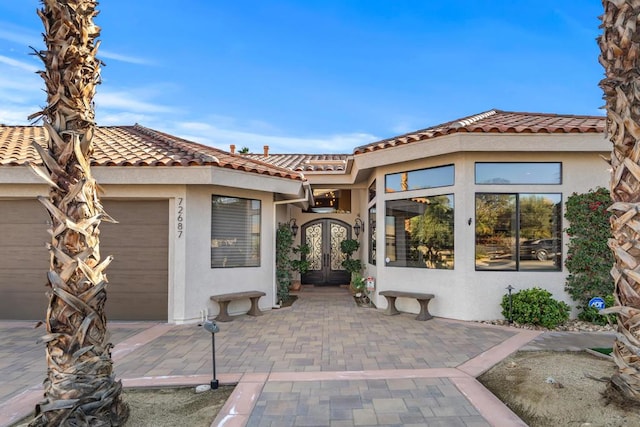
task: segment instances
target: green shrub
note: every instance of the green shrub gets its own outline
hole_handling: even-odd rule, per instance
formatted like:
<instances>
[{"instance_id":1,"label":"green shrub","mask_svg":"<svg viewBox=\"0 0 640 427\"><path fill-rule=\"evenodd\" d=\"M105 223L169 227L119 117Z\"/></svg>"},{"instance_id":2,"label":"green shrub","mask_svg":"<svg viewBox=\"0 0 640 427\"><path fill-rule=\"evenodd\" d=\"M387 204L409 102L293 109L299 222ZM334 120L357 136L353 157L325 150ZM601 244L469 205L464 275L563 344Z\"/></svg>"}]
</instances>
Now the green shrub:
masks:
<instances>
[{"instance_id":1,"label":"green shrub","mask_svg":"<svg viewBox=\"0 0 640 427\"><path fill-rule=\"evenodd\" d=\"M569 237L567 257L564 264L569 272L566 280L565 289L583 312L578 315L581 320L594 319L601 317L596 310L588 308L588 303L591 298L598 296L614 295L614 282L609 272L614 262L613 254L607 244L607 240L611 237L610 214L608 210L612 203L609 190L601 188L582 194L573 193L567 200L565 206L565 217L571 225L565 230ZM607 322L605 318L598 320Z\"/></svg>"},{"instance_id":2,"label":"green shrub","mask_svg":"<svg viewBox=\"0 0 640 427\"><path fill-rule=\"evenodd\" d=\"M579 314L578 317L581 320L600 325L612 324L616 323L616 314L602 315L600 314L598 309L591 307L586 306ZM606 308L613 306L615 304L614 295L604 295L605 305Z\"/></svg>"},{"instance_id":3,"label":"green shrub","mask_svg":"<svg viewBox=\"0 0 640 427\"><path fill-rule=\"evenodd\" d=\"M554 328L568 320L569 316L570 308L566 303L553 299L550 292L540 288L535 287L530 289L526 289L512 294L512 309L511 316L514 321L521 324L527 324L540 325L550 329ZM503 317L510 319L509 295L504 295L501 304Z\"/></svg>"}]
</instances>

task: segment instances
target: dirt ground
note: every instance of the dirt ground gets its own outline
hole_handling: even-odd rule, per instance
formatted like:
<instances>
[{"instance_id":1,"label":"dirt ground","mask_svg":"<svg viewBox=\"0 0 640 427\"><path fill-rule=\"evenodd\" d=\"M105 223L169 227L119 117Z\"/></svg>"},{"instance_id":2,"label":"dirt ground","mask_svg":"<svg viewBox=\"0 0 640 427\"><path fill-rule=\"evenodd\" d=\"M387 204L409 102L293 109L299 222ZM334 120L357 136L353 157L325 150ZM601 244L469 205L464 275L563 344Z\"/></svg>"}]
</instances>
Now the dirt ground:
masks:
<instances>
[{"instance_id":1,"label":"dirt ground","mask_svg":"<svg viewBox=\"0 0 640 427\"><path fill-rule=\"evenodd\" d=\"M640 426L640 407L633 410L624 410L606 402L602 395L606 388L607 383L596 379L610 377L616 368L612 361L583 352L531 352L520 352L506 359L478 378L480 382L504 402L531 427L565 426L594 427L631 427Z\"/></svg>"},{"instance_id":2,"label":"dirt ground","mask_svg":"<svg viewBox=\"0 0 640 427\"><path fill-rule=\"evenodd\" d=\"M184 388L148 389L125 389L123 394L124 400L130 405L130 416L125 426L130 427L146 426L163 427L187 426L192 427L209 427L219 411L233 391L234 386L221 386L217 389L201 393L195 393L195 387Z\"/></svg>"}]
</instances>

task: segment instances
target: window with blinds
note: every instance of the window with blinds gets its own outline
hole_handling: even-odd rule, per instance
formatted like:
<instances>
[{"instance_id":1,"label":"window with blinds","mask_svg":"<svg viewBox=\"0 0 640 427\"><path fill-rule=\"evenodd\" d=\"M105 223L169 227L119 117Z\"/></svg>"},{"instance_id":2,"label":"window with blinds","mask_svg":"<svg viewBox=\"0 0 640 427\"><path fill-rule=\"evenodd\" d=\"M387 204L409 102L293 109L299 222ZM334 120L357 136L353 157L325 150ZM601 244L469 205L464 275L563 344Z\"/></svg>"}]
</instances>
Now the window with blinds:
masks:
<instances>
[{"instance_id":1,"label":"window with blinds","mask_svg":"<svg viewBox=\"0 0 640 427\"><path fill-rule=\"evenodd\" d=\"M211 210L211 268L260 267L261 200L257 200L225 196L213 195Z\"/></svg>"}]
</instances>

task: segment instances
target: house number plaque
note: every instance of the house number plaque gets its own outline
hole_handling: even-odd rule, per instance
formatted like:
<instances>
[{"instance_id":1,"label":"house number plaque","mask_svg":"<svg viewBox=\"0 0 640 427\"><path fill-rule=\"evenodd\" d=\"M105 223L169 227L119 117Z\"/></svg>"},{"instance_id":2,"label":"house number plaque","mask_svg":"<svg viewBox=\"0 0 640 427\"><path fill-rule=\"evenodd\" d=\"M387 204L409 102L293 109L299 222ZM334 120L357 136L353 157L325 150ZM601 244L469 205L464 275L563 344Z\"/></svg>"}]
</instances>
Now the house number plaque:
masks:
<instances>
[{"instance_id":1,"label":"house number plaque","mask_svg":"<svg viewBox=\"0 0 640 427\"><path fill-rule=\"evenodd\" d=\"M184 222L183 224L184 216L183 218L184 212L184 198L180 197L176 199L178 200L177 207L176 226L177 238L181 238L184 231Z\"/></svg>"}]
</instances>

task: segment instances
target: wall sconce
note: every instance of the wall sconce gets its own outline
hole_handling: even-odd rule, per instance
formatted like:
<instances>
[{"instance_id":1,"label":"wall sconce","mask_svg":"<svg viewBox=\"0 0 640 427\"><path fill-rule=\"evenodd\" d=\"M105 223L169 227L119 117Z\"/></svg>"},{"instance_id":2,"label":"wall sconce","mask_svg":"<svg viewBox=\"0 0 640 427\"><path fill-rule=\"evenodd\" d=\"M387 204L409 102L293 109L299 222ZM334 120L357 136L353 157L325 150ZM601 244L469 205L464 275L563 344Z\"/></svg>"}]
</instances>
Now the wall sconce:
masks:
<instances>
[{"instance_id":1,"label":"wall sconce","mask_svg":"<svg viewBox=\"0 0 640 427\"><path fill-rule=\"evenodd\" d=\"M468 222L469 227L472 223L472 218L469 218L468 221Z\"/></svg>"},{"instance_id":2,"label":"wall sconce","mask_svg":"<svg viewBox=\"0 0 640 427\"><path fill-rule=\"evenodd\" d=\"M362 220L358 217L355 220L355 225L354 223L353 229L357 238L359 235L361 231L364 232L364 225Z\"/></svg>"},{"instance_id":3,"label":"wall sconce","mask_svg":"<svg viewBox=\"0 0 640 427\"><path fill-rule=\"evenodd\" d=\"M296 237L299 227L296 223L296 219L295 218L291 218L288 223L294 238Z\"/></svg>"}]
</instances>

